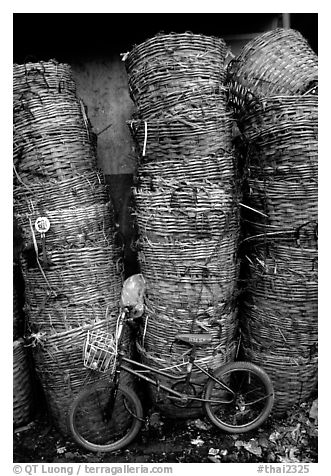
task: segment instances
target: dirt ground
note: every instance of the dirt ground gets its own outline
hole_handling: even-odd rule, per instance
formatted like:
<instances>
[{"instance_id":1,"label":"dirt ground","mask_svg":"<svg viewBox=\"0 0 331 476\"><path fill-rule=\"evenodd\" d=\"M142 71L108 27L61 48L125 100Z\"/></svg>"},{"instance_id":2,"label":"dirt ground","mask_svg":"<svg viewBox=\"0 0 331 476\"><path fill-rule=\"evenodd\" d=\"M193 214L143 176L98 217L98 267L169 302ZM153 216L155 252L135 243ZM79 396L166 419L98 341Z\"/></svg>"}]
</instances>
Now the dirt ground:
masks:
<instances>
[{"instance_id":1,"label":"dirt ground","mask_svg":"<svg viewBox=\"0 0 331 476\"><path fill-rule=\"evenodd\" d=\"M47 416L37 415L34 420L24 427L18 428L14 431L14 447L13 461L20 463L28 462L41 463L73 463L77 462L96 463L202 463L240 463L259 462L268 463L306 463L318 461L317 450L318 433L317 408L317 396L293 408L282 418L271 418L259 429L243 435L227 435L211 425L206 418L180 421L167 419L153 409L149 411L142 430L135 441L127 448L110 454L88 453L80 448L75 443L59 434Z\"/></svg>"}]
</instances>

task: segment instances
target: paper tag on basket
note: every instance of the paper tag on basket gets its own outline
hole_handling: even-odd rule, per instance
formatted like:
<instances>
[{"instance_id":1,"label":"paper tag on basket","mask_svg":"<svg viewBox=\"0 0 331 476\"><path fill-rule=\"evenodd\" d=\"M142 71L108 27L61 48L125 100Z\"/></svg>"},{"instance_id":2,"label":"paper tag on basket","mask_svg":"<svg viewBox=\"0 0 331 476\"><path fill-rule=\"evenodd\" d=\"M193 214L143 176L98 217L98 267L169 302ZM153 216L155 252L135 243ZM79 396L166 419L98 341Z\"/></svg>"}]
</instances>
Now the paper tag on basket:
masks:
<instances>
[{"instance_id":1,"label":"paper tag on basket","mask_svg":"<svg viewBox=\"0 0 331 476\"><path fill-rule=\"evenodd\" d=\"M38 217L35 223L35 228L39 233L43 234L47 232L50 228L50 222L48 218L46 217Z\"/></svg>"},{"instance_id":2,"label":"paper tag on basket","mask_svg":"<svg viewBox=\"0 0 331 476\"><path fill-rule=\"evenodd\" d=\"M35 223L35 229L41 234L42 248L43 261L45 266L47 267L48 266L48 262L46 250L46 245L45 234L50 228L50 222L48 218L46 217L38 217Z\"/></svg>"}]
</instances>

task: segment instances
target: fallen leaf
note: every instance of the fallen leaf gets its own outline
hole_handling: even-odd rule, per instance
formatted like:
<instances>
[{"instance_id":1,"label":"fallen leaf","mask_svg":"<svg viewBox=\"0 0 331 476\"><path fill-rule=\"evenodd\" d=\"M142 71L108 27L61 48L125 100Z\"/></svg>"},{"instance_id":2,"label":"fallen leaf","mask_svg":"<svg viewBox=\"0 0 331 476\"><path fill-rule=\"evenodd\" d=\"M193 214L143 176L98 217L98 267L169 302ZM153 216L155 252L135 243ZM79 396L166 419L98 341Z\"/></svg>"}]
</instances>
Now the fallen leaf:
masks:
<instances>
[{"instance_id":1,"label":"fallen leaf","mask_svg":"<svg viewBox=\"0 0 331 476\"><path fill-rule=\"evenodd\" d=\"M286 449L286 453L285 456L278 455L279 461L283 463L296 463L300 462L300 460L296 458L295 453L299 450L296 448L292 447Z\"/></svg>"},{"instance_id":2,"label":"fallen leaf","mask_svg":"<svg viewBox=\"0 0 331 476\"><path fill-rule=\"evenodd\" d=\"M281 434L277 430L275 431L274 432L270 434L269 439L270 441L274 442L280 439L281 438Z\"/></svg>"},{"instance_id":3,"label":"fallen leaf","mask_svg":"<svg viewBox=\"0 0 331 476\"><path fill-rule=\"evenodd\" d=\"M262 450L255 439L252 439L248 442L244 442L244 448L251 453L257 456L262 456Z\"/></svg>"},{"instance_id":4,"label":"fallen leaf","mask_svg":"<svg viewBox=\"0 0 331 476\"><path fill-rule=\"evenodd\" d=\"M199 447L200 445L201 447L204 443L204 441L202 439L199 438L191 440L191 444L192 444Z\"/></svg>"},{"instance_id":5,"label":"fallen leaf","mask_svg":"<svg viewBox=\"0 0 331 476\"><path fill-rule=\"evenodd\" d=\"M161 421L160 414L156 412L155 412L151 414L149 418L149 424L151 427L158 428L163 425L165 424Z\"/></svg>"},{"instance_id":6,"label":"fallen leaf","mask_svg":"<svg viewBox=\"0 0 331 476\"><path fill-rule=\"evenodd\" d=\"M208 458L211 462L216 463L221 463L221 461L219 457L217 456L208 456Z\"/></svg>"},{"instance_id":7,"label":"fallen leaf","mask_svg":"<svg viewBox=\"0 0 331 476\"><path fill-rule=\"evenodd\" d=\"M62 454L66 452L66 447L61 447L57 448L57 454Z\"/></svg>"},{"instance_id":8,"label":"fallen leaf","mask_svg":"<svg viewBox=\"0 0 331 476\"><path fill-rule=\"evenodd\" d=\"M300 433L301 423L298 423L296 427L291 431L291 435L293 439L293 440L297 441L299 437Z\"/></svg>"},{"instance_id":9,"label":"fallen leaf","mask_svg":"<svg viewBox=\"0 0 331 476\"><path fill-rule=\"evenodd\" d=\"M309 418L313 419L317 425L318 417L318 399L314 400L310 409L309 416Z\"/></svg>"},{"instance_id":10,"label":"fallen leaf","mask_svg":"<svg viewBox=\"0 0 331 476\"><path fill-rule=\"evenodd\" d=\"M211 428L211 427L212 426L208 425L201 420L199 419L195 419L193 423L195 427L201 430L205 431Z\"/></svg>"},{"instance_id":11,"label":"fallen leaf","mask_svg":"<svg viewBox=\"0 0 331 476\"><path fill-rule=\"evenodd\" d=\"M235 443L235 447L242 447L244 446L244 442L240 440L237 440Z\"/></svg>"},{"instance_id":12,"label":"fallen leaf","mask_svg":"<svg viewBox=\"0 0 331 476\"><path fill-rule=\"evenodd\" d=\"M214 456L218 455L220 451L219 449L211 448L210 447L208 454L209 455Z\"/></svg>"},{"instance_id":13,"label":"fallen leaf","mask_svg":"<svg viewBox=\"0 0 331 476\"><path fill-rule=\"evenodd\" d=\"M269 447L269 443L268 440L265 435L261 435L259 438L258 443L259 441L259 445L265 448L268 448Z\"/></svg>"}]
</instances>

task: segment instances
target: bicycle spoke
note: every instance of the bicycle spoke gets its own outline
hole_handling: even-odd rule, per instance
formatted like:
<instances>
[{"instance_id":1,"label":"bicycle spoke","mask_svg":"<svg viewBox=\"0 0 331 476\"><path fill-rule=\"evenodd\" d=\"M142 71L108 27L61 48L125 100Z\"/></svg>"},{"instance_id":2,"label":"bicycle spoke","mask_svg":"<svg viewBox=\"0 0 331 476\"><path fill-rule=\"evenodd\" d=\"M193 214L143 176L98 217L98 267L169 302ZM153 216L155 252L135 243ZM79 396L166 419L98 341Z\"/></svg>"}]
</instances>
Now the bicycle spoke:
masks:
<instances>
[{"instance_id":1,"label":"bicycle spoke","mask_svg":"<svg viewBox=\"0 0 331 476\"><path fill-rule=\"evenodd\" d=\"M226 384L234 393L235 397L226 402L228 393L213 381L212 386L212 391L209 397L212 401L209 403L212 413L217 420L233 428L251 425L254 421L258 419L263 410L266 403L270 397L270 392L267 392L265 387L259 376L252 371L245 369L235 369L235 368L221 375L222 379ZM223 402L218 404L217 400Z\"/></svg>"},{"instance_id":2,"label":"bicycle spoke","mask_svg":"<svg viewBox=\"0 0 331 476\"><path fill-rule=\"evenodd\" d=\"M78 433L90 442L96 444L110 444L114 441L116 441L125 436L129 429L132 425L135 418L135 410L130 401L118 390L116 401L111 415L106 418L108 407L109 393L95 390L90 396L81 402L77 407L75 417L75 425Z\"/></svg>"}]
</instances>

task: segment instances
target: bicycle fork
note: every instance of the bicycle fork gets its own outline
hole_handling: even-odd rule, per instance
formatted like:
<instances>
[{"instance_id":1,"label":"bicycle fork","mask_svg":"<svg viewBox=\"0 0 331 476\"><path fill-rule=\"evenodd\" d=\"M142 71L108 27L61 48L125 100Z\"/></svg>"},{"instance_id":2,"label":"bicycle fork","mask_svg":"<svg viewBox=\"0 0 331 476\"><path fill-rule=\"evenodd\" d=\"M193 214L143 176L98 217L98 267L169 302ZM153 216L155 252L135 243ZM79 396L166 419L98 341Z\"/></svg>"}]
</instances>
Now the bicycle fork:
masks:
<instances>
[{"instance_id":1,"label":"bicycle fork","mask_svg":"<svg viewBox=\"0 0 331 476\"><path fill-rule=\"evenodd\" d=\"M109 397L105 406L103 410L103 420L105 423L109 423L112 417L113 412L117 397L119 385L120 373L121 372L122 356L120 352L117 360L113 380L112 378L112 383L109 394Z\"/></svg>"}]
</instances>

